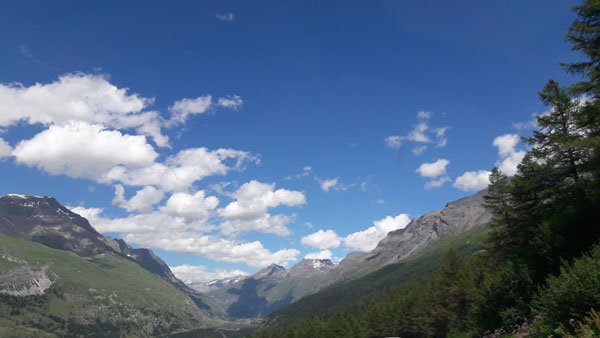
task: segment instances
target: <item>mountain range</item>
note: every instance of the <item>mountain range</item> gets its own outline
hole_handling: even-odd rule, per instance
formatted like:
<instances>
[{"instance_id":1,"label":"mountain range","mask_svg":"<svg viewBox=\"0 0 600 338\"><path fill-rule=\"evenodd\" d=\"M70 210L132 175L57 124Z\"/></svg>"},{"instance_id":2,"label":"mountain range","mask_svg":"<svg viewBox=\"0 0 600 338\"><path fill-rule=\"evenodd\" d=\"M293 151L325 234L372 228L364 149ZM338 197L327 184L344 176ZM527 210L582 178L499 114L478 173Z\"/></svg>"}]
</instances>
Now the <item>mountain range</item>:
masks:
<instances>
[{"instance_id":1,"label":"mountain range","mask_svg":"<svg viewBox=\"0 0 600 338\"><path fill-rule=\"evenodd\" d=\"M327 299L345 285L363 285L365 280L380 288L399 280L386 274L384 267L400 265L394 268L409 277L405 264L438 241L467 233L490 220L491 214L482 207L484 190L474 195L447 204L444 209L428 213L411 221L405 228L391 232L370 252L352 252L336 266L331 260L304 259L289 269L276 265L269 266L250 276L233 276L225 279L187 285L175 277L165 262L148 249L134 249L124 241L100 234L82 217L71 211L51 197L12 194L0 197L0 272L0 296L3 301L0 312L10 314L11 320L0 323L17 333L34 328L36 336L43 333L63 335L75 329L85 334L101 332L126 332L138 336L143 336L192 330L201 327L210 327L228 330L254 323L268 314L271 321L290 305L297 308L317 298Z\"/></svg>"},{"instance_id":2,"label":"mountain range","mask_svg":"<svg viewBox=\"0 0 600 338\"><path fill-rule=\"evenodd\" d=\"M234 282L230 279L221 287L215 287L215 282L208 283L214 287L202 286L202 290L229 315L235 318L248 318L264 316L304 297L315 293L331 285L348 282L366 275L381 268L414 256L438 240L446 237L459 235L488 222L492 215L482 205L486 189L475 194L447 204L444 209L430 212L413 220L404 228L390 232L371 252L351 252L338 265L334 265L330 260L304 259L288 270L278 265L272 265L249 277L239 278ZM201 290L197 284L196 290Z\"/></svg>"},{"instance_id":3,"label":"mountain range","mask_svg":"<svg viewBox=\"0 0 600 338\"><path fill-rule=\"evenodd\" d=\"M288 270L281 266L273 264L248 277L242 279L230 285L209 291L207 295L219 305L223 311L234 318L250 318L261 317L318 290L319 285L323 284L328 274L335 266L330 259L304 259Z\"/></svg>"}]
</instances>

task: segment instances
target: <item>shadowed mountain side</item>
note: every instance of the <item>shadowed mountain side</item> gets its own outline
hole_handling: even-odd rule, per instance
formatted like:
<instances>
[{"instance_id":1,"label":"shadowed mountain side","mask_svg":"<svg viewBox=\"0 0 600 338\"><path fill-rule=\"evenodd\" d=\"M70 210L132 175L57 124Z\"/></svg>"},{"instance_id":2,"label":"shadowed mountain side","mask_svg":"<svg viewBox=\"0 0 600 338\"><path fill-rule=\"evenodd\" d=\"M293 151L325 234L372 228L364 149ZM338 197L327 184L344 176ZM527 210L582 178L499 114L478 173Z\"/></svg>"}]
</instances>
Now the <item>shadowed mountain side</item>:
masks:
<instances>
[{"instance_id":1,"label":"shadowed mountain side","mask_svg":"<svg viewBox=\"0 0 600 338\"><path fill-rule=\"evenodd\" d=\"M294 297L291 289L286 296L274 302L270 303L268 302L266 297L260 297L258 294L258 290L261 285L261 281L250 278L244 281L243 280L241 289L232 289L228 290L229 293L239 295L238 300L231 304L227 310L228 315L237 318L248 318L259 317L272 312L290 303ZM264 291L267 291L277 285L274 283L264 287Z\"/></svg>"},{"instance_id":2,"label":"shadowed mountain side","mask_svg":"<svg viewBox=\"0 0 600 338\"><path fill-rule=\"evenodd\" d=\"M81 256L90 256L113 250L106 242L103 236L92 227L86 219L72 212L53 198L24 195L11 194L0 197L0 232L11 237L40 243L53 248L72 251Z\"/></svg>"},{"instance_id":3,"label":"shadowed mountain side","mask_svg":"<svg viewBox=\"0 0 600 338\"><path fill-rule=\"evenodd\" d=\"M229 286L218 289L213 289L207 293L229 316L236 318L254 318L264 316L297 300L309 294L316 292L334 266L331 260L311 259L304 259L289 270L274 264Z\"/></svg>"}]
</instances>

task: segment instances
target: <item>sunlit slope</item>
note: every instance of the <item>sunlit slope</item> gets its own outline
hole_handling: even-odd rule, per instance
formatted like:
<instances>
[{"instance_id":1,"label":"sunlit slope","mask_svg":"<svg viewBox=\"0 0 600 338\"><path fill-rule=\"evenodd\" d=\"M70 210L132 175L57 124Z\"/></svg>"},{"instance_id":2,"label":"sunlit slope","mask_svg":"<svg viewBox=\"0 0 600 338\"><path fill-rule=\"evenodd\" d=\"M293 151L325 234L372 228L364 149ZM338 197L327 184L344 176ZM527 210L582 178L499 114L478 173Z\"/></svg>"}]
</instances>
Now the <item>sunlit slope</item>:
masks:
<instances>
[{"instance_id":1,"label":"sunlit slope","mask_svg":"<svg viewBox=\"0 0 600 338\"><path fill-rule=\"evenodd\" d=\"M217 326L223 323L224 316L214 312L206 299L198 297L194 299L163 279L143 268L132 260L108 252L89 258L83 258L67 251L53 249L39 244L15 239L0 234L0 328L0 336L42 336L36 330L53 333L58 336L67 336L76 334L108 336L145 336L209 326Z\"/></svg>"}]
</instances>

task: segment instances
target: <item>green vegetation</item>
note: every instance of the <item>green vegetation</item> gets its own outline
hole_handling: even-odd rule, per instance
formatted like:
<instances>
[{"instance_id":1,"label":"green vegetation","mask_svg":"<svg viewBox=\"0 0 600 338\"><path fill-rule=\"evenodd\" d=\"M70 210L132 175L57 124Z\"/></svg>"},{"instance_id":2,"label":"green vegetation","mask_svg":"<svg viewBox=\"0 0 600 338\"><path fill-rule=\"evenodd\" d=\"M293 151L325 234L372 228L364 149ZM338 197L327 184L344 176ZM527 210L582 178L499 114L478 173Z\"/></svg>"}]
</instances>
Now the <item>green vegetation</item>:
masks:
<instances>
[{"instance_id":1,"label":"green vegetation","mask_svg":"<svg viewBox=\"0 0 600 338\"><path fill-rule=\"evenodd\" d=\"M144 269L133 261L111 254L102 254L90 259L85 259L67 251L52 249L36 243L23 241L0 235L0 246L2 255L10 258L12 262L5 258L0 259L0 271L5 272L17 268L27 268L32 271L37 271L47 266L47 274L54 284L41 295L21 297L0 294L0 336L44 336L36 331L56 334L60 336L65 336L81 334L87 336L141 336L187 330L208 325L224 325L224 320L218 314L199 310L194 304L190 296L154 274Z\"/></svg>"},{"instance_id":2,"label":"green vegetation","mask_svg":"<svg viewBox=\"0 0 600 338\"><path fill-rule=\"evenodd\" d=\"M567 71L584 76L584 80L570 87L563 87L550 79L539 94L540 99L548 108L548 113L537 118L538 128L531 137L523 138L530 148L519 167L517 175L510 179L497 169L493 169L485 205L494 215L489 225L488 250L466 259L454 250L447 251L434 273L410 276L408 271L396 271L401 277L391 277L395 268L411 265L408 261L370 274L374 288L361 286L366 280L336 286L311 297L322 297L335 303L325 311L321 310L326 304L317 300L300 302L271 316L267 323L275 326L257 333L252 337L376 337L391 336L414 337L552 337L560 336L595 337L600 334L600 272L600 117L600 0L583 0L581 5L574 7L577 16L566 36L574 49L583 53L584 61L564 66ZM379 277L397 284L392 287L386 283L377 285ZM348 297L359 302L335 301L335 297ZM319 316L309 319L293 320L307 317L311 312ZM300 310L301 315L294 317L290 309Z\"/></svg>"},{"instance_id":3,"label":"green vegetation","mask_svg":"<svg viewBox=\"0 0 600 338\"><path fill-rule=\"evenodd\" d=\"M473 229L458 236L445 237L425 249L418 254L400 262L386 266L381 269L346 283L333 285L312 295L303 298L298 301L267 316L264 321L270 325L275 325L286 322L293 322L300 319L330 314L340 307L346 306L395 286L418 281L435 272L441 259L446 251L452 248L462 256L469 256L483 250L484 246L483 241L489 231L487 227L482 226Z\"/></svg>"}]
</instances>

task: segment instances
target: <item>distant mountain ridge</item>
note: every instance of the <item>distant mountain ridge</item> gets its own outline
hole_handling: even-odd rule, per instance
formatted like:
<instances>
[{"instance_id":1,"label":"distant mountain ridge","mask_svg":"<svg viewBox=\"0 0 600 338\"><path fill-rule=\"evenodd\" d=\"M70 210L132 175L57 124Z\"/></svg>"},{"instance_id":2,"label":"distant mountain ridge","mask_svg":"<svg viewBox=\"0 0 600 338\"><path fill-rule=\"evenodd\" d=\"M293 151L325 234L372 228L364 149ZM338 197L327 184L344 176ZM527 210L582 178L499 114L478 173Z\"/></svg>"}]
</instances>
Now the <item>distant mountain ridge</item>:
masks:
<instances>
[{"instance_id":1,"label":"distant mountain ridge","mask_svg":"<svg viewBox=\"0 0 600 338\"><path fill-rule=\"evenodd\" d=\"M205 292L233 318L252 318L266 315L303 297L314 294L327 287L354 280L387 266L416 255L432 244L443 238L461 235L480 225L487 223L493 215L483 207L483 197L488 190L483 190L475 194L449 203L441 210L429 212L411 221L405 228L390 232L371 252L350 252L338 265L334 265L330 260L304 259L288 270L281 266L273 264L242 280L222 288L212 288Z\"/></svg>"},{"instance_id":2,"label":"distant mountain ridge","mask_svg":"<svg viewBox=\"0 0 600 338\"><path fill-rule=\"evenodd\" d=\"M235 318L254 318L263 316L307 295L316 292L329 273L335 266L330 259L304 259L288 270L281 266L273 264L228 286L216 289L209 290L206 294L212 299L229 315Z\"/></svg>"},{"instance_id":3,"label":"distant mountain ridge","mask_svg":"<svg viewBox=\"0 0 600 338\"><path fill-rule=\"evenodd\" d=\"M351 280L365 275L387 265L395 263L401 260L414 255L441 238L463 233L479 225L485 224L491 220L492 214L483 207L483 196L487 193L487 189L474 194L446 204L444 209L427 213L411 221L405 228L389 232L385 238L370 252L352 252L347 255L330 274L327 281L328 285L338 282Z\"/></svg>"},{"instance_id":4,"label":"distant mountain ridge","mask_svg":"<svg viewBox=\"0 0 600 338\"><path fill-rule=\"evenodd\" d=\"M383 291L392 287L418 282L438 269L440 260L447 251L451 249L465 257L477 254L486 249L484 241L489 231L489 227L484 223L456 236L448 236L441 238L417 253L406 258L396 263L392 263L358 278L347 281L337 283L324 287L317 292L306 296L266 316L261 326L266 327L282 325L287 322L291 324L297 320L328 315L341 307L349 305L366 298L372 297Z\"/></svg>"},{"instance_id":5,"label":"distant mountain ridge","mask_svg":"<svg viewBox=\"0 0 600 338\"><path fill-rule=\"evenodd\" d=\"M62 205L52 197L12 194L0 197L0 232L14 238L35 242L57 249L67 250L92 261L106 253L115 254L127 260L135 261L139 265L186 292L199 309L208 311L222 320L254 321L301 299L328 287L357 279L381 268L416 255L422 250L441 239L462 234L490 220L491 214L482 206L485 190L447 204L444 209L430 212L413 220L403 229L390 232L371 252L352 252L336 266L331 260L304 259L289 269L273 264L250 276L238 276L202 283L185 284L175 277L167 265L149 249L134 249L122 240L102 235L95 230L86 219L74 213ZM53 281L51 273L45 274L44 266L19 272L35 282L30 292L36 292L48 286L46 279Z\"/></svg>"},{"instance_id":6,"label":"distant mountain ridge","mask_svg":"<svg viewBox=\"0 0 600 338\"><path fill-rule=\"evenodd\" d=\"M249 276L241 275L235 275L237 276L232 276L221 279L217 279L206 282L194 282L187 284L187 286L198 292L202 293L206 293L226 287L230 286L247 278Z\"/></svg>"}]
</instances>

